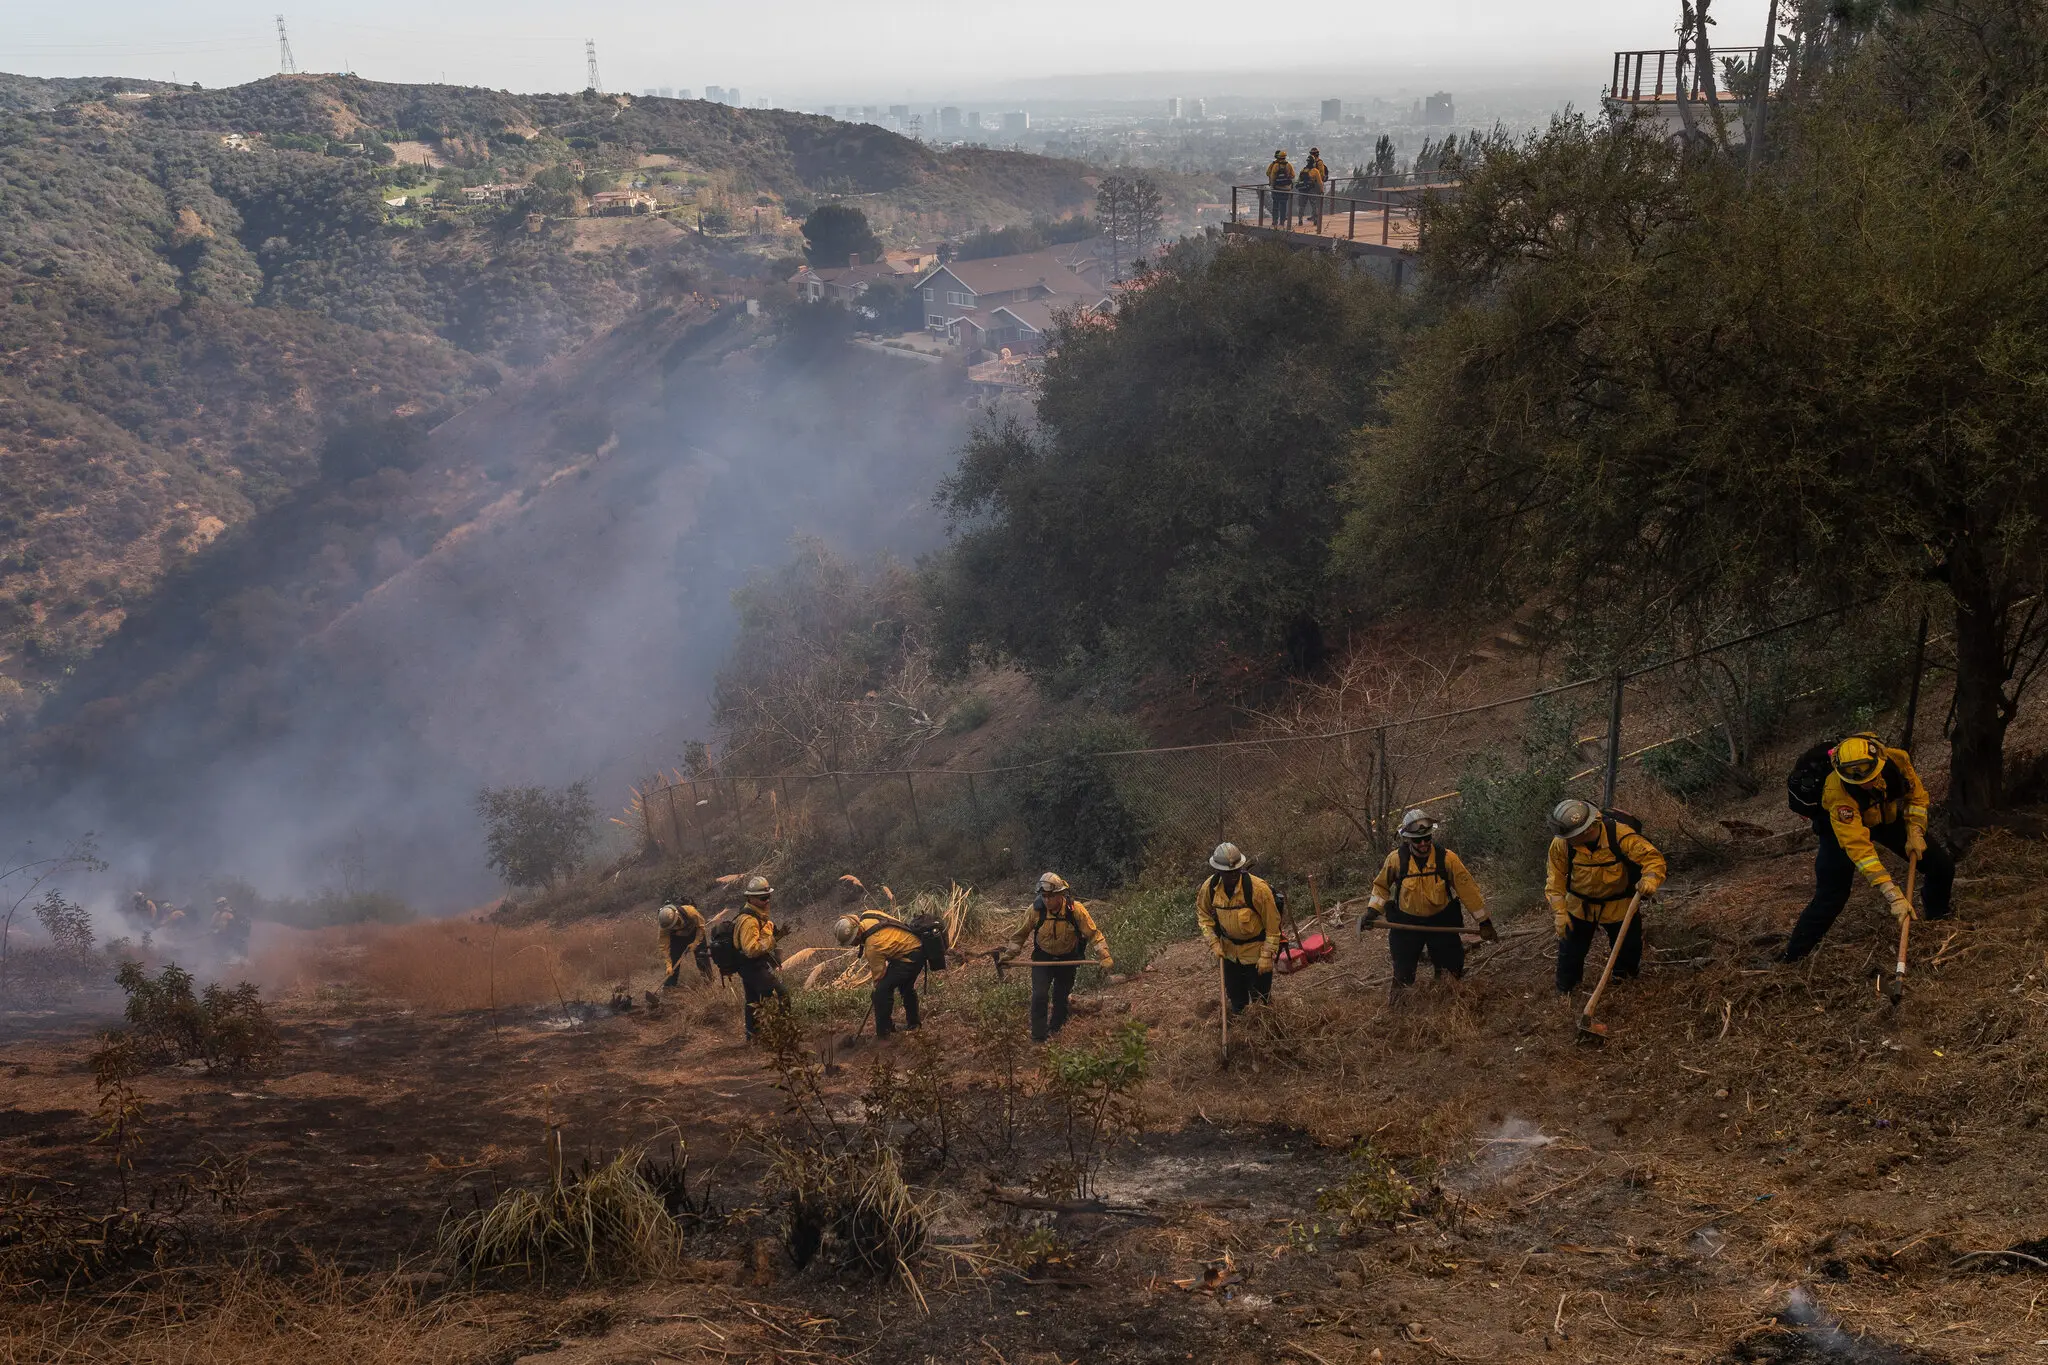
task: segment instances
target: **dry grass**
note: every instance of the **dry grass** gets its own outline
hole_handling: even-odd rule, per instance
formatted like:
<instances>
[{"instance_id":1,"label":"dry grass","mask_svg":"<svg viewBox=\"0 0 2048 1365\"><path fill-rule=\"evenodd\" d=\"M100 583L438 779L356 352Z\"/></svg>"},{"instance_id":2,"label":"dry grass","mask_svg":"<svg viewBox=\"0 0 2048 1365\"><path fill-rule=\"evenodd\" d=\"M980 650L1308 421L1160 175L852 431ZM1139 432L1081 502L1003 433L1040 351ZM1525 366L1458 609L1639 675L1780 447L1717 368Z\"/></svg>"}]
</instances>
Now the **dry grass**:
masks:
<instances>
[{"instance_id":1,"label":"dry grass","mask_svg":"<svg viewBox=\"0 0 2048 1365\"><path fill-rule=\"evenodd\" d=\"M423 1304L401 1275L365 1281L326 1271L288 1279L244 1268L103 1300L58 1299L0 1304L0 1365L270 1365L285 1360L301 1365L446 1365L483 1359L508 1359L519 1342L535 1335L530 1316L500 1299L454 1296Z\"/></svg>"},{"instance_id":2,"label":"dry grass","mask_svg":"<svg viewBox=\"0 0 2048 1365\"><path fill-rule=\"evenodd\" d=\"M357 926L309 931L280 930L265 935L252 960L250 973L272 993L301 994L340 987L433 1010L461 1010L603 998L615 983L658 974L660 963L653 927L634 921L586 921L558 928L543 926L504 927L463 918L393 926Z\"/></svg>"}]
</instances>

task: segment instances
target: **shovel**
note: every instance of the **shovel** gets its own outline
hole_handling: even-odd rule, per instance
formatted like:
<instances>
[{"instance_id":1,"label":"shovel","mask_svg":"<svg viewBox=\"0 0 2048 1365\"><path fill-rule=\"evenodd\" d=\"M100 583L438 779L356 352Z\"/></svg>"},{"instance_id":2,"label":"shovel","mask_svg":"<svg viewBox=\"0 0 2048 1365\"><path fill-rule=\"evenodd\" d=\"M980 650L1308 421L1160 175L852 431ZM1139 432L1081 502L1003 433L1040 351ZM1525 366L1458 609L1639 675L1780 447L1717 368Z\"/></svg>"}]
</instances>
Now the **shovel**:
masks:
<instances>
[{"instance_id":1,"label":"shovel","mask_svg":"<svg viewBox=\"0 0 2048 1365\"><path fill-rule=\"evenodd\" d=\"M1229 1043L1228 1028L1230 1011L1226 979L1222 962L1219 961L1219 1012L1221 1023L1222 1056L1224 1065L1228 1064L1228 1051Z\"/></svg>"},{"instance_id":2,"label":"shovel","mask_svg":"<svg viewBox=\"0 0 2048 1365\"><path fill-rule=\"evenodd\" d=\"M1642 894L1640 888L1631 899L1598 983L1577 1021L1577 1041L1603 1044L1608 1032L1607 1026L1592 1017L1609 983L1617 961L1639 907Z\"/></svg>"},{"instance_id":3,"label":"shovel","mask_svg":"<svg viewBox=\"0 0 2048 1365\"><path fill-rule=\"evenodd\" d=\"M1884 991L1891 1005L1896 1008L1902 1000L1904 980L1907 972L1907 954L1910 929L1913 919L1912 908L1918 856L1909 857L1904 899L1908 908L1907 916L1901 921L1895 971L1885 984Z\"/></svg>"}]
</instances>

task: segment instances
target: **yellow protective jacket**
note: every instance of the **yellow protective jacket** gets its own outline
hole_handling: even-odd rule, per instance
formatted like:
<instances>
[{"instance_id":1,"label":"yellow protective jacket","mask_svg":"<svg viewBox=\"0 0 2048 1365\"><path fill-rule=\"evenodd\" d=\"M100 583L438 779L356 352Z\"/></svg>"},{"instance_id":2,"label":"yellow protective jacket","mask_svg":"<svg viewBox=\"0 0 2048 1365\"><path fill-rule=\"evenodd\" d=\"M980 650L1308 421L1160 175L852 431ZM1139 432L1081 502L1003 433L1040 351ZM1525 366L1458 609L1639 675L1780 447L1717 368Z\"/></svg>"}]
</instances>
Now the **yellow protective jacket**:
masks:
<instances>
[{"instance_id":1,"label":"yellow protective jacket","mask_svg":"<svg viewBox=\"0 0 2048 1365\"><path fill-rule=\"evenodd\" d=\"M700 911L692 905L676 905L680 918L675 929L662 929L661 934L667 968L672 971L683 959L705 932L705 921Z\"/></svg>"},{"instance_id":2,"label":"yellow protective jacket","mask_svg":"<svg viewBox=\"0 0 2048 1365\"><path fill-rule=\"evenodd\" d=\"M1107 960L1110 956L1104 936L1084 904L1070 898L1065 915L1054 916L1040 904L1035 903L1010 941L1020 949L1028 942L1054 960L1070 960L1082 956L1084 947L1092 947L1099 958Z\"/></svg>"},{"instance_id":3,"label":"yellow protective jacket","mask_svg":"<svg viewBox=\"0 0 2048 1365\"><path fill-rule=\"evenodd\" d=\"M766 959L774 952L775 928L766 909L757 909L750 906L740 910L735 918L734 943L743 956L750 959Z\"/></svg>"},{"instance_id":4,"label":"yellow protective jacket","mask_svg":"<svg viewBox=\"0 0 2048 1365\"><path fill-rule=\"evenodd\" d=\"M1563 837L1553 838L1549 850L1545 897L1553 911L1557 936L1565 936L1572 918L1603 924L1617 923L1625 917L1631 893L1627 892L1628 869L1609 841L1607 817L1595 825L1598 840L1589 848L1572 848ZM1616 824L1622 851L1641 868L1638 889L1646 896L1655 892L1667 878L1667 865L1662 853L1641 834Z\"/></svg>"},{"instance_id":5,"label":"yellow protective jacket","mask_svg":"<svg viewBox=\"0 0 2048 1365\"><path fill-rule=\"evenodd\" d=\"M1281 915L1270 885L1263 879L1242 872L1235 893L1224 891L1222 873L1208 877L1201 885L1197 901L1198 927L1212 949L1220 945L1226 959L1243 964L1255 964L1260 972L1271 970L1282 940Z\"/></svg>"},{"instance_id":6,"label":"yellow protective jacket","mask_svg":"<svg viewBox=\"0 0 2048 1365\"><path fill-rule=\"evenodd\" d=\"M1885 766L1878 780L1860 786L1846 783L1838 773L1830 772L1823 785L1822 804L1840 846L1873 887L1881 890L1894 882L1882 864L1869 832L1874 827L1903 821L1907 828L1924 836L1928 820L1930 797L1907 753L1901 749L1884 748Z\"/></svg>"},{"instance_id":7,"label":"yellow protective jacket","mask_svg":"<svg viewBox=\"0 0 2048 1365\"><path fill-rule=\"evenodd\" d=\"M1303 188L1312 188L1319 191L1328 181L1328 168L1321 160L1312 158L1303 168L1298 177L1298 185Z\"/></svg>"},{"instance_id":8,"label":"yellow protective jacket","mask_svg":"<svg viewBox=\"0 0 2048 1365\"><path fill-rule=\"evenodd\" d=\"M1271 187L1282 190L1291 189L1296 178L1294 168L1283 156L1270 163L1266 170L1266 177Z\"/></svg>"},{"instance_id":9,"label":"yellow protective jacket","mask_svg":"<svg viewBox=\"0 0 2048 1365\"><path fill-rule=\"evenodd\" d=\"M877 911L867 911L859 916L860 929L865 936L861 943L862 957L871 972L878 977L886 970L889 964L909 957L921 950L922 942L915 933L899 925L892 917Z\"/></svg>"},{"instance_id":10,"label":"yellow protective jacket","mask_svg":"<svg viewBox=\"0 0 2048 1365\"><path fill-rule=\"evenodd\" d=\"M1477 920L1487 919L1483 894L1461 859L1452 851L1433 843L1428 858L1411 861L1405 879L1400 871L1401 849L1390 851L1372 885L1367 904L1382 909L1395 904L1402 915L1419 919L1431 917L1448 910L1453 894Z\"/></svg>"}]
</instances>

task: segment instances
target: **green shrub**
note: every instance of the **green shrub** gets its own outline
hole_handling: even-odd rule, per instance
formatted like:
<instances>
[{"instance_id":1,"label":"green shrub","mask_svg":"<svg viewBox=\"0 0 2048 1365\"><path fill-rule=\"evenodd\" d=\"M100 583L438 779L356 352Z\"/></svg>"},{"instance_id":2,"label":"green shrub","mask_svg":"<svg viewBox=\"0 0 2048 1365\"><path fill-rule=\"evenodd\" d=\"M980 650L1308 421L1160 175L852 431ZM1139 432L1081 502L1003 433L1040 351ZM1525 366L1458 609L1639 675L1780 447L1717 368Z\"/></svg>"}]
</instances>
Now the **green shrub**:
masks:
<instances>
[{"instance_id":1,"label":"green shrub","mask_svg":"<svg viewBox=\"0 0 2048 1365\"><path fill-rule=\"evenodd\" d=\"M1093 911L1103 931L1120 972L1140 972L1159 952L1172 943L1195 937L1198 933L1195 885L1142 888L1125 894L1114 903Z\"/></svg>"},{"instance_id":2,"label":"green shrub","mask_svg":"<svg viewBox=\"0 0 2048 1365\"><path fill-rule=\"evenodd\" d=\"M1112 766L1090 756L1098 752L1138 748L1146 741L1142 732L1128 722L1110 716L1061 721L1036 731L1004 755L999 766L1018 768L1004 777L1005 799L1024 826L1028 858L1082 886L1118 886L1142 869L1146 844L1153 821L1143 794L1136 787L1119 782Z\"/></svg>"},{"instance_id":3,"label":"green shrub","mask_svg":"<svg viewBox=\"0 0 2048 1365\"><path fill-rule=\"evenodd\" d=\"M128 995L125 1013L130 1028L106 1033L98 1057L123 1059L124 1069L202 1061L208 1071L247 1072L272 1059L281 1048L281 1039L255 985L247 982L230 989L214 983L195 996L192 974L174 964L168 965L152 980L138 962L123 963L115 979Z\"/></svg>"},{"instance_id":4,"label":"green shrub","mask_svg":"<svg viewBox=\"0 0 2048 1365\"><path fill-rule=\"evenodd\" d=\"M1548 850L1548 812L1565 794L1566 780L1584 764L1573 747L1573 719L1568 711L1539 700L1532 705L1520 742L1520 762L1509 765L1494 757L1475 758L1461 778L1459 804L1449 832L1461 853L1501 860L1514 869L1532 866Z\"/></svg>"}]
</instances>

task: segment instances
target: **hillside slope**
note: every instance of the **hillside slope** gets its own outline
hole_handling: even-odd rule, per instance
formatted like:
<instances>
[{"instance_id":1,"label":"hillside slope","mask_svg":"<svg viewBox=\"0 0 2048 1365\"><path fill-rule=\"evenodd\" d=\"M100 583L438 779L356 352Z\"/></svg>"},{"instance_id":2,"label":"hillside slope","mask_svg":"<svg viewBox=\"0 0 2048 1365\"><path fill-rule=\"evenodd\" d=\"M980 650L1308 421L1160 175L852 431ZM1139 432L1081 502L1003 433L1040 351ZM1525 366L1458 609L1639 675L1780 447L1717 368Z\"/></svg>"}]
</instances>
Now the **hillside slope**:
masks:
<instances>
[{"instance_id":1,"label":"hillside slope","mask_svg":"<svg viewBox=\"0 0 2048 1365\"><path fill-rule=\"evenodd\" d=\"M479 784L596 778L603 807L615 810L646 765L676 762L683 743L708 728L701 706L730 634L730 594L751 571L781 562L795 534L819 535L856 556L886 549L907 560L936 542L940 525L928 497L974 414L954 372L846 346L815 354L741 308L688 303L652 309L438 426L405 464L318 482L250 518L176 570L9 740L5 759L23 803L63 828L97 828L124 866L178 879L236 871L270 887L304 884L349 839L366 840L381 877L427 904L463 903L486 894L470 803Z\"/></svg>"},{"instance_id":2,"label":"hillside slope","mask_svg":"<svg viewBox=\"0 0 2048 1365\"><path fill-rule=\"evenodd\" d=\"M785 209L852 192L875 212L942 230L1061 213L1091 194L1078 165L1007 153L935 151L871 126L698 102L581 95L541 96L322 77L278 77L216 92L130 81L0 79L0 718L26 718L168 574L189 566L218 532L302 496L317 506L364 463L403 469L423 432L503 381L590 341L639 309L773 288L796 264ZM588 189L637 179L658 179L671 211L625 220L584 217ZM525 204L468 204L464 186L539 175L557 187ZM725 235L698 231L697 209L735 223ZM751 236L751 208L765 205L776 232Z\"/></svg>"}]
</instances>

